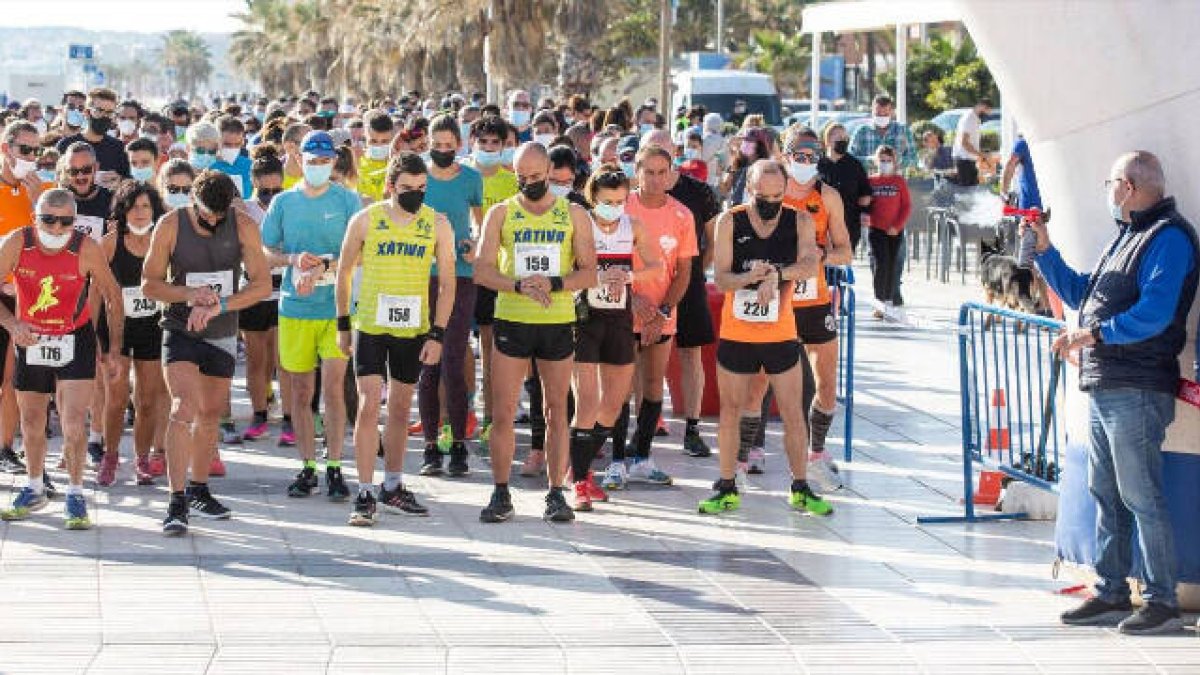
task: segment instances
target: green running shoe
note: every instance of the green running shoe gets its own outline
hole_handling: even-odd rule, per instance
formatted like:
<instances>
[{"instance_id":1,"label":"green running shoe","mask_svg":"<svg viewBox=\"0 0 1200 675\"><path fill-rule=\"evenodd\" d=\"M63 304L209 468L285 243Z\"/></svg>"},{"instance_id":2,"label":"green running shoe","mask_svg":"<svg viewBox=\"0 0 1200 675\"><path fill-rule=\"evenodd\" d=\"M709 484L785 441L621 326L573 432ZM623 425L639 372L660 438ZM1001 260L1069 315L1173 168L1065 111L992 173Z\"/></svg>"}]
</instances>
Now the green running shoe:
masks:
<instances>
[{"instance_id":1,"label":"green running shoe","mask_svg":"<svg viewBox=\"0 0 1200 675\"><path fill-rule=\"evenodd\" d=\"M453 442L453 434L450 426L448 423L442 425L437 442L438 448L442 454L449 454L450 448Z\"/></svg>"},{"instance_id":2,"label":"green running shoe","mask_svg":"<svg viewBox=\"0 0 1200 675\"><path fill-rule=\"evenodd\" d=\"M823 516L831 514L833 510L831 505L821 497L812 492L811 488L805 485L801 489L791 491L789 499L789 503L792 508L801 511L807 511L815 515Z\"/></svg>"},{"instance_id":3,"label":"green running shoe","mask_svg":"<svg viewBox=\"0 0 1200 675\"><path fill-rule=\"evenodd\" d=\"M723 512L737 510L740 506L740 495L735 491L718 491L714 496L699 502L699 512L703 514L718 514Z\"/></svg>"},{"instance_id":4,"label":"green running shoe","mask_svg":"<svg viewBox=\"0 0 1200 675\"><path fill-rule=\"evenodd\" d=\"M489 443L492 424L491 420L484 420L479 433L479 441L477 445L479 456L486 457L490 455L490 447Z\"/></svg>"}]
</instances>

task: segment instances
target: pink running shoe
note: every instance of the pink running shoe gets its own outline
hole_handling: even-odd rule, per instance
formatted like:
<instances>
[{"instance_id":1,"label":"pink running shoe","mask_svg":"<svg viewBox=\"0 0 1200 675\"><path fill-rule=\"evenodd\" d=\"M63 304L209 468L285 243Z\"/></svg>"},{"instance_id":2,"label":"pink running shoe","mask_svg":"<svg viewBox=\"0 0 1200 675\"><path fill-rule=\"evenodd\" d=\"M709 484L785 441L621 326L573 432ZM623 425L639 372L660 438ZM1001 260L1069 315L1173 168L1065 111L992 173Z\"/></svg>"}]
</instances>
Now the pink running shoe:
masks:
<instances>
[{"instance_id":1,"label":"pink running shoe","mask_svg":"<svg viewBox=\"0 0 1200 675\"><path fill-rule=\"evenodd\" d=\"M267 422L263 421L264 422L255 423L245 428L242 434L243 439L249 441L253 441L267 434L269 430Z\"/></svg>"},{"instance_id":2,"label":"pink running shoe","mask_svg":"<svg viewBox=\"0 0 1200 675\"><path fill-rule=\"evenodd\" d=\"M161 450L155 450L150 453L148 457L148 469L151 477L156 477L163 476L166 470L165 461L165 452Z\"/></svg>"},{"instance_id":3,"label":"pink running shoe","mask_svg":"<svg viewBox=\"0 0 1200 675\"><path fill-rule=\"evenodd\" d=\"M137 457L135 465L135 477L138 485L154 485L154 473L153 475L151 460L149 455L143 455Z\"/></svg>"},{"instance_id":4,"label":"pink running shoe","mask_svg":"<svg viewBox=\"0 0 1200 675\"><path fill-rule=\"evenodd\" d=\"M226 474L226 467L219 455L213 458L210 467L210 476L217 477L224 477Z\"/></svg>"},{"instance_id":5,"label":"pink running shoe","mask_svg":"<svg viewBox=\"0 0 1200 675\"><path fill-rule=\"evenodd\" d=\"M115 476L119 463L119 458L118 453L114 450L110 450L105 452L100 464L97 475L97 484L103 487L111 486L115 481Z\"/></svg>"}]
</instances>

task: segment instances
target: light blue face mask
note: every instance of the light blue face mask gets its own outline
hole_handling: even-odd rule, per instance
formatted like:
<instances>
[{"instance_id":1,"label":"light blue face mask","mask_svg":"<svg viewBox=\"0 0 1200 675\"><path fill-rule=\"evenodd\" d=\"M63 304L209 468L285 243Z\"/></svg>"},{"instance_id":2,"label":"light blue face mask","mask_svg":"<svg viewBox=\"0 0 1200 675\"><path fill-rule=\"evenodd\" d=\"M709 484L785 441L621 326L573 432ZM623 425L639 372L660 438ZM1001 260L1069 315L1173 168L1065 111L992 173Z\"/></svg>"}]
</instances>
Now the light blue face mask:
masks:
<instances>
[{"instance_id":1,"label":"light blue face mask","mask_svg":"<svg viewBox=\"0 0 1200 675\"><path fill-rule=\"evenodd\" d=\"M509 109L509 118L512 124L517 127L522 127L528 124L531 118L532 114L529 110L523 110Z\"/></svg>"},{"instance_id":2,"label":"light blue face mask","mask_svg":"<svg viewBox=\"0 0 1200 675\"><path fill-rule=\"evenodd\" d=\"M305 164L303 167L303 173L305 182L314 187L320 187L328 183L332 174L333 167L333 163L322 165Z\"/></svg>"},{"instance_id":3,"label":"light blue face mask","mask_svg":"<svg viewBox=\"0 0 1200 675\"><path fill-rule=\"evenodd\" d=\"M504 148L501 152L501 163L505 165L512 165L515 159L515 148Z\"/></svg>"},{"instance_id":4,"label":"light blue face mask","mask_svg":"<svg viewBox=\"0 0 1200 675\"><path fill-rule=\"evenodd\" d=\"M626 176L630 179L634 179L636 175L636 164L633 162L621 162L621 167Z\"/></svg>"},{"instance_id":5,"label":"light blue face mask","mask_svg":"<svg viewBox=\"0 0 1200 675\"><path fill-rule=\"evenodd\" d=\"M215 161L216 157L212 154L205 154L193 152L189 154L188 161L196 171L203 171L209 169Z\"/></svg>"},{"instance_id":6,"label":"light blue face mask","mask_svg":"<svg viewBox=\"0 0 1200 675\"><path fill-rule=\"evenodd\" d=\"M49 182L53 182L55 179L55 174L54 170L48 169L43 169L38 171L37 169L36 174L41 181L45 183Z\"/></svg>"},{"instance_id":7,"label":"light blue face mask","mask_svg":"<svg viewBox=\"0 0 1200 675\"><path fill-rule=\"evenodd\" d=\"M643 135L655 129L655 125L651 123L643 123L639 125L639 133Z\"/></svg>"},{"instance_id":8,"label":"light blue face mask","mask_svg":"<svg viewBox=\"0 0 1200 675\"><path fill-rule=\"evenodd\" d=\"M490 167L499 164L503 161L503 151L484 151L478 149L474 151L473 156L477 164L484 167Z\"/></svg>"},{"instance_id":9,"label":"light blue face mask","mask_svg":"<svg viewBox=\"0 0 1200 675\"><path fill-rule=\"evenodd\" d=\"M131 179L141 183L146 183L152 179L154 173L154 169L151 165L146 167L131 167L130 172Z\"/></svg>"},{"instance_id":10,"label":"light blue face mask","mask_svg":"<svg viewBox=\"0 0 1200 675\"><path fill-rule=\"evenodd\" d=\"M68 109L66 115L66 122L68 126L75 128L79 128L83 126L85 122L84 114L80 110L72 109Z\"/></svg>"},{"instance_id":11,"label":"light blue face mask","mask_svg":"<svg viewBox=\"0 0 1200 675\"><path fill-rule=\"evenodd\" d=\"M173 193L167 192L164 196L164 202L168 208L183 208L191 205L191 198L189 194L179 193Z\"/></svg>"}]
</instances>

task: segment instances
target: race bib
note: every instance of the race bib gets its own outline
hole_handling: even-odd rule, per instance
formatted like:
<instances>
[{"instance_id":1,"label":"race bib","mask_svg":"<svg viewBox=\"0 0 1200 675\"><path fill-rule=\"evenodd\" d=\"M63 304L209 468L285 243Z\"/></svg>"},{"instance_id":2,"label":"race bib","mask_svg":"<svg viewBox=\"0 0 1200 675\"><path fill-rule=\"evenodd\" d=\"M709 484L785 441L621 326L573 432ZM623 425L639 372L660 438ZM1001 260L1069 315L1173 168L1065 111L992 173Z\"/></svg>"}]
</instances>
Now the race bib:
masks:
<instances>
[{"instance_id":1,"label":"race bib","mask_svg":"<svg viewBox=\"0 0 1200 675\"><path fill-rule=\"evenodd\" d=\"M125 317L134 319L151 317L158 313L158 308L156 302L147 298L143 295L140 287L123 287L122 291Z\"/></svg>"},{"instance_id":2,"label":"race bib","mask_svg":"<svg viewBox=\"0 0 1200 675\"><path fill-rule=\"evenodd\" d=\"M518 244L514 247L516 275L520 279L538 275L549 276L557 276L560 269L561 249L558 245Z\"/></svg>"},{"instance_id":3,"label":"race bib","mask_svg":"<svg viewBox=\"0 0 1200 675\"><path fill-rule=\"evenodd\" d=\"M71 363L74 357L75 336L71 334L54 336L46 335L39 336L38 342L26 350L26 361L27 365L61 368Z\"/></svg>"},{"instance_id":4,"label":"race bib","mask_svg":"<svg viewBox=\"0 0 1200 675\"><path fill-rule=\"evenodd\" d=\"M397 329L413 329L420 328L422 321L422 298L418 296L395 296L382 294L378 296L376 318L376 324L382 327Z\"/></svg>"},{"instance_id":5,"label":"race bib","mask_svg":"<svg viewBox=\"0 0 1200 675\"><path fill-rule=\"evenodd\" d=\"M104 233L104 219L94 216L77 215L74 225L75 229L99 242L102 238Z\"/></svg>"},{"instance_id":6,"label":"race bib","mask_svg":"<svg viewBox=\"0 0 1200 675\"><path fill-rule=\"evenodd\" d=\"M743 321L753 323L773 323L779 320L779 301L778 296L765 305L760 303L757 290L753 289L741 289L734 292L733 318Z\"/></svg>"},{"instance_id":7,"label":"race bib","mask_svg":"<svg viewBox=\"0 0 1200 675\"><path fill-rule=\"evenodd\" d=\"M817 299L818 287L818 281L816 277L804 279L797 279L794 286L793 297L793 301L807 301Z\"/></svg>"},{"instance_id":8,"label":"race bib","mask_svg":"<svg viewBox=\"0 0 1200 675\"><path fill-rule=\"evenodd\" d=\"M608 286L604 285L599 287L589 289L587 293L588 303L590 306L598 309L624 309L625 305L625 285L621 286L617 294L612 294Z\"/></svg>"},{"instance_id":9,"label":"race bib","mask_svg":"<svg viewBox=\"0 0 1200 675\"><path fill-rule=\"evenodd\" d=\"M186 287L197 288L207 286L213 289L219 297L230 297L233 292L233 270L228 270L212 272L196 272L188 273L185 278Z\"/></svg>"}]
</instances>

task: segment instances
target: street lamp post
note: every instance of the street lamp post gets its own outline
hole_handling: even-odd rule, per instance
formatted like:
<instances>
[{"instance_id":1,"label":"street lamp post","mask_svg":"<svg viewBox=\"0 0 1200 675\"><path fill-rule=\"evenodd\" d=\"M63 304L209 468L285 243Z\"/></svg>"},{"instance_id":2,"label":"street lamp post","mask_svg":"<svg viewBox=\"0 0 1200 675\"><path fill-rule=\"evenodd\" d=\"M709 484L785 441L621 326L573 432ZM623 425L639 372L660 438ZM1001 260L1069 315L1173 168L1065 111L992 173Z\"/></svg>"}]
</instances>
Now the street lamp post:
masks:
<instances>
[{"instance_id":1,"label":"street lamp post","mask_svg":"<svg viewBox=\"0 0 1200 675\"><path fill-rule=\"evenodd\" d=\"M665 118L670 115L670 40L671 18L671 5L670 0L660 0L660 8L661 18L659 51L660 65L660 106Z\"/></svg>"}]
</instances>

